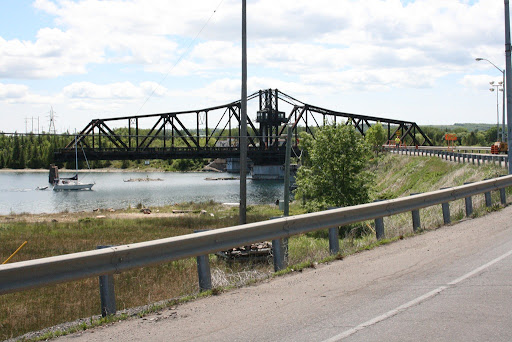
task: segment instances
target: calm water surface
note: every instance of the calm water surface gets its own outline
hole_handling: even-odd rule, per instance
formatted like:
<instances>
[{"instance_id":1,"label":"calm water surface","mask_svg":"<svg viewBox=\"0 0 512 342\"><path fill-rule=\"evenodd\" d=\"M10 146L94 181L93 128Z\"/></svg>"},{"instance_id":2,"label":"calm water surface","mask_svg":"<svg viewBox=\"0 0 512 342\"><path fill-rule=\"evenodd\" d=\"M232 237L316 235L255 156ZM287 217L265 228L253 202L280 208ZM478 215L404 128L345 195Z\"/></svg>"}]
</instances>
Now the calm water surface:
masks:
<instances>
[{"instance_id":1,"label":"calm water surface","mask_svg":"<svg viewBox=\"0 0 512 342\"><path fill-rule=\"evenodd\" d=\"M239 202L239 180L207 180L206 178L213 178L232 177L232 174L222 173L165 173L161 172L143 173L94 173L80 174L80 181L96 183L91 191L53 191L50 186L45 190L36 190L37 187L48 186L48 173L32 172L8 172L0 174L0 214L4 215L12 213L52 213L66 211L74 212L83 210L88 211L98 208L111 208L118 209L136 205L140 203L146 206L160 206L189 201L200 202L212 200L219 202ZM283 181L257 181L247 180L247 204L270 204L283 197ZM160 178L164 181L136 182L123 182L128 179L144 178L148 177L153 179ZM66 177L66 173L61 173L61 177Z\"/></svg>"}]
</instances>

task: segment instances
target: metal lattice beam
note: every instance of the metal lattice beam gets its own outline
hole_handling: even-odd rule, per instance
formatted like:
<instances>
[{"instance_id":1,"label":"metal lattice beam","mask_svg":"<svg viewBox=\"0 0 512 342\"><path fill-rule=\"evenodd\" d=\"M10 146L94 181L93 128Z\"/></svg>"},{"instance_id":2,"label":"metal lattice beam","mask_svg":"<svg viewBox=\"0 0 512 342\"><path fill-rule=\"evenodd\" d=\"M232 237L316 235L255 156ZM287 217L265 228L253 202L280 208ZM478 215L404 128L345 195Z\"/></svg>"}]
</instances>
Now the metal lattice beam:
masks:
<instances>
[{"instance_id":1,"label":"metal lattice beam","mask_svg":"<svg viewBox=\"0 0 512 342\"><path fill-rule=\"evenodd\" d=\"M240 100L224 105L195 110L98 119L93 120L77 134L77 143L84 147L84 151L90 160L114 160L194 158L238 157L239 152L240 112ZM298 135L300 131L306 131L314 136L315 130L329 123L352 124L363 136L372 125L379 122L387 126L388 140L393 140L396 133L401 132L401 139L406 139L415 145L432 145L430 140L416 123L373 116L334 111L304 103L275 89L256 92L248 96L248 100L259 100L260 111L267 112L274 117L281 114L278 110L287 106L292 107L282 121L275 121L263 130L260 121L260 130L249 117L248 126L249 158L265 163L281 163L284 158L284 148L281 143L285 138L285 125L291 122L294 138L294 149L297 149ZM72 160L74 156L74 138L65 148L55 152L55 160L60 161ZM141 129L142 120L150 121L149 129ZM123 134L123 129L114 129L110 127L122 127L127 120L127 134ZM271 144L267 146L264 139L270 139ZM211 122L213 129L207 126Z\"/></svg>"}]
</instances>

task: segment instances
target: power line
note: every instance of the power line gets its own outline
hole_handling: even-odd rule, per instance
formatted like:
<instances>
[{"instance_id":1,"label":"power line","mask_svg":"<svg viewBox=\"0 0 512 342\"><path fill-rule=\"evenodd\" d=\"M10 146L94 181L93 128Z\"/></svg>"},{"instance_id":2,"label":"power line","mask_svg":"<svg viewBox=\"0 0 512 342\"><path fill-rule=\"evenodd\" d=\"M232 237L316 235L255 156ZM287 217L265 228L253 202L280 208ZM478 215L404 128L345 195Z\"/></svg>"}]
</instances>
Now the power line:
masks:
<instances>
[{"instance_id":1,"label":"power line","mask_svg":"<svg viewBox=\"0 0 512 342\"><path fill-rule=\"evenodd\" d=\"M151 93L146 99L134 115L138 115L142 109L149 100L150 99L172 71L190 51L192 46L196 41L199 36L211 20L223 2L225 0L221 0L213 12L199 31L194 38L189 44L186 50L182 53L178 59L174 64L167 72L158 84L152 91Z\"/></svg>"}]
</instances>

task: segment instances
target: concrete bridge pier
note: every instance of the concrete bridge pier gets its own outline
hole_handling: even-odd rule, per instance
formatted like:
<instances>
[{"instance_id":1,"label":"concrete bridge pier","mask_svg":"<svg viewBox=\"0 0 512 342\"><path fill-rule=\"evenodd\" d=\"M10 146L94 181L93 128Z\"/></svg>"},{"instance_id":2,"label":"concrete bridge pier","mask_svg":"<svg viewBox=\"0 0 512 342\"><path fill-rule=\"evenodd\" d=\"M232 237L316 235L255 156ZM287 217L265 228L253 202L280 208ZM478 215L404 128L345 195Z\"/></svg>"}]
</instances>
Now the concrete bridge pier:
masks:
<instances>
[{"instance_id":1,"label":"concrete bridge pier","mask_svg":"<svg viewBox=\"0 0 512 342\"><path fill-rule=\"evenodd\" d=\"M254 165L252 168L252 178L260 180L275 180L284 179L284 165Z\"/></svg>"}]
</instances>

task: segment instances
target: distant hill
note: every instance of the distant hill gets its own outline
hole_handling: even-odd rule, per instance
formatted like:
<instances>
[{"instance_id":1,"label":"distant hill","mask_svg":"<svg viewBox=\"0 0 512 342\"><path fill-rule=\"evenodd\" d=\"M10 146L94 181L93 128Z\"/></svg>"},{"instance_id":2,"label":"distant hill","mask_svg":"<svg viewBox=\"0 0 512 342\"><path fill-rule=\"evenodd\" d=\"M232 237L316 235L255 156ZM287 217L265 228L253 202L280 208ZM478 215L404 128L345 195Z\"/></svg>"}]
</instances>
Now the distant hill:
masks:
<instances>
[{"instance_id":1,"label":"distant hill","mask_svg":"<svg viewBox=\"0 0 512 342\"><path fill-rule=\"evenodd\" d=\"M463 128L467 130L469 132L477 131L483 132L481 131L486 131L491 128L496 126L496 124L476 123L456 123L452 125L420 125L420 127L430 127L435 128L446 131L454 131L459 128ZM500 126L501 128L501 123Z\"/></svg>"}]
</instances>

